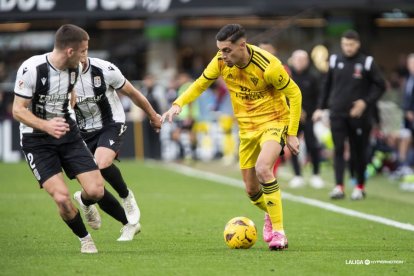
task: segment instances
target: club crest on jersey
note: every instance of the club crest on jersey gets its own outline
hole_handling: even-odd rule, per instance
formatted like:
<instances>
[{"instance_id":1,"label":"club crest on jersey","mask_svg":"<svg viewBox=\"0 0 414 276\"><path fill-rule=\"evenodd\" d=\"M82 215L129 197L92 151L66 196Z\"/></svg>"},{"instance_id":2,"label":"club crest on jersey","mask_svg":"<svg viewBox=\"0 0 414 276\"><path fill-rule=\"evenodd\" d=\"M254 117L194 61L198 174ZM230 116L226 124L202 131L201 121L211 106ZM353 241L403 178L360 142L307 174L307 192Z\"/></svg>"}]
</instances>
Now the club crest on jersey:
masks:
<instances>
[{"instance_id":1,"label":"club crest on jersey","mask_svg":"<svg viewBox=\"0 0 414 276\"><path fill-rule=\"evenodd\" d=\"M76 80L76 73L75 72L71 72L70 77L70 84L73 85L75 84Z\"/></svg>"},{"instance_id":2,"label":"club crest on jersey","mask_svg":"<svg viewBox=\"0 0 414 276\"><path fill-rule=\"evenodd\" d=\"M252 77L250 78L251 80L254 84L256 86L259 80L259 79L255 77Z\"/></svg>"},{"instance_id":3,"label":"club crest on jersey","mask_svg":"<svg viewBox=\"0 0 414 276\"><path fill-rule=\"evenodd\" d=\"M354 66L354 70L353 77L359 79L363 78L362 77L362 71L363 67L362 64L358 63L357 62Z\"/></svg>"},{"instance_id":4,"label":"club crest on jersey","mask_svg":"<svg viewBox=\"0 0 414 276\"><path fill-rule=\"evenodd\" d=\"M95 87L97 88L101 86L101 78L100 76L96 76L93 78L94 86Z\"/></svg>"}]
</instances>

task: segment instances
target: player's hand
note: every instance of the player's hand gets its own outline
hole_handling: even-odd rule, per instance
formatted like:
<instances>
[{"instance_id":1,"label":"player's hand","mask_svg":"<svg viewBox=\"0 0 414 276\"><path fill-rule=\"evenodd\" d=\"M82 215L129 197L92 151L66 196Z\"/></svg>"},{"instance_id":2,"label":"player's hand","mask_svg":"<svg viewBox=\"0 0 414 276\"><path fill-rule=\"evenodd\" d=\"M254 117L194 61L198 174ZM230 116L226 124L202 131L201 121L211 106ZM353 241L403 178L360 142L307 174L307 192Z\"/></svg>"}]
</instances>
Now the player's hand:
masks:
<instances>
[{"instance_id":1,"label":"player's hand","mask_svg":"<svg viewBox=\"0 0 414 276\"><path fill-rule=\"evenodd\" d=\"M150 124L152 128L153 128L156 133L159 133L161 128L162 122L162 118L160 114L156 114L156 116L152 118L150 118Z\"/></svg>"},{"instance_id":2,"label":"player's hand","mask_svg":"<svg viewBox=\"0 0 414 276\"><path fill-rule=\"evenodd\" d=\"M162 115L161 122L163 123L167 117L169 123L171 123L174 117L178 115L181 111L181 107L175 104L173 105L172 105L170 109Z\"/></svg>"},{"instance_id":3,"label":"player's hand","mask_svg":"<svg viewBox=\"0 0 414 276\"><path fill-rule=\"evenodd\" d=\"M353 118L360 118L365 110L366 106L366 104L364 100L360 99L353 102L353 105L350 111L350 116Z\"/></svg>"},{"instance_id":4,"label":"player's hand","mask_svg":"<svg viewBox=\"0 0 414 276\"><path fill-rule=\"evenodd\" d=\"M44 131L50 135L57 139L61 138L63 136L70 130L69 125L64 118L60 117L55 117L50 120L46 121Z\"/></svg>"},{"instance_id":5,"label":"player's hand","mask_svg":"<svg viewBox=\"0 0 414 276\"><path fill-rule=\"evenodd\" d=\"M299 146L299 141L297 137L297 136L288 135L287 138L287 146L292 153L292 154L297 155L298 155L300 151Z\"/></svg>"},{"instance_id":6,"label":"player's hand","mask_svg":"<svg viewBox=\"0 0 414 276\"><path fill-rule=\"evenodd\" d=\"M323 110L321 109L316 109L312 115L312 120L315 122L321 120L323 115Z\"/></svg>"}]
</instances>

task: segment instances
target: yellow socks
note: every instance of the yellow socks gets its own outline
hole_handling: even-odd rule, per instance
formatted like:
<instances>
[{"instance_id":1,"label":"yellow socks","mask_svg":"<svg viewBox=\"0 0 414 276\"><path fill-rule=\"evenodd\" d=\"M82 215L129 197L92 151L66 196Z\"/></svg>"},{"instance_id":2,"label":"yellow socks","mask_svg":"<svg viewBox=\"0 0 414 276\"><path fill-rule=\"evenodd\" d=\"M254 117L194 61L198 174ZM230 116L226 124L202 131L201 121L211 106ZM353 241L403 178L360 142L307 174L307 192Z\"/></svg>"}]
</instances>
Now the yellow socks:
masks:
<instances>
[{"instance_id":1,"label":"yellow socks","mask_svg":"<svg viewBox=\"0 0 414 276\"><path fill-rule=\"evenodd\" d=\"M266 207L272 223L272 227L274 231L283 231L283 214L281 197L281 193L276 178L266 183L261 183L263 189L263 193L264 203Z\"/></svg>"},{"instance_id":2,"label":"yellow socks","mask_svg":"<svg viewBox=\"0 0 414 276\"><path fill-rule=\"evenodd\" d=\"M257 194L253 196L249 196L252 204L256 205L258 207L264 211L267 212L267 208L265 202L262 189Z\"/></svg>"}]
</instances>

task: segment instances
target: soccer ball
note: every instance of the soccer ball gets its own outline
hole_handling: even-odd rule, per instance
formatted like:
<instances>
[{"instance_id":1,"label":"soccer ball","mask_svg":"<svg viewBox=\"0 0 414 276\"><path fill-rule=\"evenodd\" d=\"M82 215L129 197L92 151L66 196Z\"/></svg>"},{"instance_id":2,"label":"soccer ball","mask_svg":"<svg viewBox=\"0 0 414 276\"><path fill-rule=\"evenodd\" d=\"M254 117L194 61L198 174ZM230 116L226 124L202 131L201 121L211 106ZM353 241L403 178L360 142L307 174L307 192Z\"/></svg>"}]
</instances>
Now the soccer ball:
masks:
<instances>
[{"instance_id":1,"label":"soccer ball","mask_svg":"<svg viewBox=\"0 0 414 276\"><path fill-rule=\"evenodd\" d=\"M257 230L255 225L252 220L246 217L235 217L230 220L225 226L224 233L224 239L229 248L236 249L247 249L253 246L257 239Z\"/></svg>"}]
</instances>

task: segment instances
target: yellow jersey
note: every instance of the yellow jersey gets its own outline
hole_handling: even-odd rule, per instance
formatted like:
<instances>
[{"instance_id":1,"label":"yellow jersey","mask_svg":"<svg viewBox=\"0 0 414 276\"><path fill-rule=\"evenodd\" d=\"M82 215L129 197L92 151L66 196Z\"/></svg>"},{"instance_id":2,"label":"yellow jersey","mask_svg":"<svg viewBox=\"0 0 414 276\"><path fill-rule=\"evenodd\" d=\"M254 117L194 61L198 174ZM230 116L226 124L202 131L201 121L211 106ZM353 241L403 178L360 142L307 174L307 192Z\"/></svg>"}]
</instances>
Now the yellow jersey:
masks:
<instances>
[{"instance_id":1,"label":"yellow jersey","mask_svg":"<svg viewBox=\"0 0 414 276\"><path fill-rule=\"evenodd\" d=\"M226 65L221 56L221 51L219 51L206 68L201 75L183 94L176 99L174 103L181 107L193 101L215 81L218 77L222 76L230 93L234 114L238 121L240 132L245 132L258 130L268 123L274 121L285 123L288 127L288 135L297 135L301 111L301 104L302 96L299 88L286 71L280 60L271 54L253 45L247 44L247 48L250 54L250 59L246 66L241 68L235 65L231 67ZM289 107L287 103L286 96L289 100Z\"/></svg>"}]
</instances>

